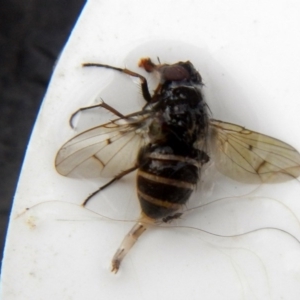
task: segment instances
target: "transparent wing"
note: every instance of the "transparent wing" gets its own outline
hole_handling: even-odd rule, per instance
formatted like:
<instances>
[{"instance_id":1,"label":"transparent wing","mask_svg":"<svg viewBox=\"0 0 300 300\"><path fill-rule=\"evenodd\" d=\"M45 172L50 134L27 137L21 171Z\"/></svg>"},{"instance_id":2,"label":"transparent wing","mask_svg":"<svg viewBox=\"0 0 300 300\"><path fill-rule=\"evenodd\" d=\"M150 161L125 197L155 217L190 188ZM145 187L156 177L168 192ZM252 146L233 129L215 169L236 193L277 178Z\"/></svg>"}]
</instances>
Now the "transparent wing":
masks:
<instances>
[{"instance_id":1,"label":"transparent wing","mask_svg":"<svg viewBox=\"0 0 300 300\"><path fill-rule=\"evenodd\" d=\"M295 148L279 140L253 131L248 130L243 127L233 124L212 119L210 120L211 132L211 147L212 155L218 170L225 175L240 182L252 183L267 182L282 182L293 178L297 178L300 174L300 154Z\"/></svg>"},{"instance_id":2,"label":"transparent wing","mask_svg":"<svg viewBox=\"0 0 300 300\"><path fill-rule=\"evenodd\" d=\"M71 177L80 175L88 178L95 177L113 177L117 175L121 172L135 166L138 152L145 142L146 136L146 131L148 124L149 114L142 112L129 117L122 118L90 129L79 134L64 144L57 154L55 164L57 171L62 175Z\"/></svg>"}]
</instances>

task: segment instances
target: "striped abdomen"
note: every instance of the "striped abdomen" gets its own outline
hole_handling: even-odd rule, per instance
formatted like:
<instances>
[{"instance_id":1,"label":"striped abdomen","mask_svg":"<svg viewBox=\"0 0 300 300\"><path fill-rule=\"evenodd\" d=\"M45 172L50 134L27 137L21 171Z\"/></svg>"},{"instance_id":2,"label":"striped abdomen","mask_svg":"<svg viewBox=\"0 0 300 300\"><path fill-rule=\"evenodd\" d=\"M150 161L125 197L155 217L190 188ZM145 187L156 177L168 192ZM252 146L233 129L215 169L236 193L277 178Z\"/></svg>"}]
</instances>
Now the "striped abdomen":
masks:
<instances>
[{"instance_id":1,"label":"striped abdomen","mask_svg":"<svg viewBox=\"0 0 300 300\"><path fill-rule=\"evenodd\" d=\"M158 146L154 149L142 149L139 156L139 169L137 175L137 191L141 207L144 214L150 218L155 219L160 219L168 217L181 208L188 200L198 180L200 162L198 161L199 155L185 156L170 154L170 147Z\"/></svg>"}]
</instances>

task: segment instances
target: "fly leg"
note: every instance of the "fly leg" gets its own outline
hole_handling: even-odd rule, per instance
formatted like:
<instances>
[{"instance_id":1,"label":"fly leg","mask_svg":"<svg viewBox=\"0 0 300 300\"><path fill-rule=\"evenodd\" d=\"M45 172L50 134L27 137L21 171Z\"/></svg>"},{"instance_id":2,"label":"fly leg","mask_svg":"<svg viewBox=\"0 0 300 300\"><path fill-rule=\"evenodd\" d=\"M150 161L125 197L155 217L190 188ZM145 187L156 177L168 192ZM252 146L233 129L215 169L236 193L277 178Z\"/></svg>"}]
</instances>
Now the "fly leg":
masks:
<instances>
[{"instance_id":1,"label":"fly leg","mask_svg":"<svg viewBox=\"0 0 300 300\"><path fill-rule=\"evenodd\" d=\"M125 237L122 242L120 246L113 257L112 262L112 267L111 271L115 273L117 273L119 269L121 263L123 259L136 242L141 235L145 232L149 225L149 224L139 221L141 222L137 222Z\"/></svg>"},{"instance_id":2,"label":"fly leg","mask_svg":"<svg viewBox=\"0 0 300 300\"><path fill-rule=\"evenodd\" d=\"M73 122L74 117L80 112L87 110L92 109L99 107L101 107L109 111L120 118L124 118L124 115L122 114L118 111L109 105L107 104L101 99L101 103L94 105L86 107L80 108L72 114L69 120L70 127L73 129L74 129Z\"/></svg>"},{"instance_id":3,"label":"fly leg","mask_svg":"<svg viewBox=\"0 0 300 300\"><path fill-rule=\"evenodd\" d=\"M109 186L114 182L120 179L126 175L134 171L139 167L135 166L122 172L116 176L107 183L102 186L98 189L88 196L82 204L82 206L86 206L86 205L90 199L101 191L108 187Z\"/></svg>"},{"instance_id":4,"label":"fly leg","mask_svg":"<svg viewBox=\"0 0 300 300\"><path fill-rule=\"evenodd\" d=\"M150 102L152 99L152 98L150 94L147 81L145 77L139 74L129 70L125 68L124 69L108 65L95 63L85 63L84 62L83 67L102 67L115 70L126 74L131 76L139 78L141 81L141 86L143 98L144 98L146 102Z\"/></svg>"}]
</instances>

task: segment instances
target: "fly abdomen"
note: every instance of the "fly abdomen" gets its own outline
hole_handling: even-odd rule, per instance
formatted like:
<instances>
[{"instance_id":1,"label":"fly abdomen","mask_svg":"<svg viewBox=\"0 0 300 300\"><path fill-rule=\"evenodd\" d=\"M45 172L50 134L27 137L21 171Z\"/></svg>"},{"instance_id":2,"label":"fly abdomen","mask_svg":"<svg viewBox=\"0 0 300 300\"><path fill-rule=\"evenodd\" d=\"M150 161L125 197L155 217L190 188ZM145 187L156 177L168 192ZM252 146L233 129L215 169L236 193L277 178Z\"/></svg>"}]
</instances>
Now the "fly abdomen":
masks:
<instances>
[{"instance_id":1,"label":"fly abdomen","mask_svg":"<svg viewBox=\"0 0 300 300\"><path fill-rule=\"evenodd\" d=\"M198 180L199 167L197 159L189 157L165 153L166 147L157 146L155 149L143 149L140 154L139 159L140 167L137 174L137 190L140 203L143 213L148 217L156 220L164 218L173 214L181 208L188 200Z\"/></svg>"}]
</instances>

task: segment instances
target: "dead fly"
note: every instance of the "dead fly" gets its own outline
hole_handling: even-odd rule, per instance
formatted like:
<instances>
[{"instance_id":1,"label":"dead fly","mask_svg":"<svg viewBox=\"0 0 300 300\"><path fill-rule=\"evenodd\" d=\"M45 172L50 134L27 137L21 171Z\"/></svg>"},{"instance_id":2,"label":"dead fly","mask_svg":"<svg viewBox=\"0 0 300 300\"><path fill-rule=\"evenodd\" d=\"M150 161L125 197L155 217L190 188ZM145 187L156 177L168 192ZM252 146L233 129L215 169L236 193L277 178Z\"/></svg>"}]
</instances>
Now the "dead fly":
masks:
<instances>
[{"instance_id":1,"label":"dead fly","mask_svg":"<svg viewBox=\"0 0 300 300\"><path fill-rule=\"evenodd\" d=\"M162 64L156 65L148 58L140 59L139 66L151 73L156 73L159 77L159 83L152 95L150 94L147 81L143 76L129 70L101 64L91 63L84 64L85 67L102 67L115 70L140 79L143 97L146 103L142 110L125 116L104 102L99 105L116 115L116 119L110 122L90 129L79 134L70 140L58 151L55 163L57 171L64 176L70 176L75 172L84 172L89 177L111 177L111 180L88 197L82 205L87 204L91 197L125 175L137 170L137 192L142 212L137 222L126 236L112 260L112 271L117 272L124 257L139 237L149 225L159 221L169 222L181 216L183 207L187 202L200 178L202 166L212 160L220 172L240 182L253 183L272 181L278 182L296 178L300 175L300 155L296 149L277 139L249 130L237 125L209 118L209 110L202 93L202 78L191 62L180 62L173 64Z\"/></svg>"}]
</instances>

